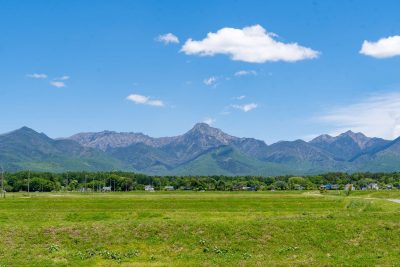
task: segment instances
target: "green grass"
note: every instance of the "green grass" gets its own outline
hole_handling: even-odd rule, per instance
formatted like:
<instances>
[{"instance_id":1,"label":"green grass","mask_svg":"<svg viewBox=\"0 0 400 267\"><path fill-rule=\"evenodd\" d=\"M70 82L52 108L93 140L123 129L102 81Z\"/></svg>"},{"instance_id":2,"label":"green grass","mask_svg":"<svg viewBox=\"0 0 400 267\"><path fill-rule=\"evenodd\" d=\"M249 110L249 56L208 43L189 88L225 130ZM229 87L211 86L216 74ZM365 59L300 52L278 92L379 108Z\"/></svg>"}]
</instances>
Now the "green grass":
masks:
<instances>
[{"instance_id":1,"label":"green grass","mask_svg":"<svg viewBox=\"0 0 400 267\"><path fill-rule=\"evenodd\" d=\"M334 192L321 195L317 192L194 192L82 194L76 193L39 193L28 195L21 193L9 194L6 199L0 199L0 266L212 266L336 266L392 266L400 262L399 244L400 240L400 204L389 202L386 198L400 198L400 192L388 192L355 192L348 196Z\"/></svg>"}]
</instances>

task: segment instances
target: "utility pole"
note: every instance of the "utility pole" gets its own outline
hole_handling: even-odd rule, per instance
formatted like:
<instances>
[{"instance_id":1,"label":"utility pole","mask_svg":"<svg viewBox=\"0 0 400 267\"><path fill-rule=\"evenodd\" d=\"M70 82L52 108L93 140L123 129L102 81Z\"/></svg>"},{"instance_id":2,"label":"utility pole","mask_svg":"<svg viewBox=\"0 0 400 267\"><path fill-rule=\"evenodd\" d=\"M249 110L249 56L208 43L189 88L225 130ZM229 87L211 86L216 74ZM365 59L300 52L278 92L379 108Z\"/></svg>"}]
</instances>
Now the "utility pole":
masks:
<instances>
[{"instance_id":1,"label":"utility pole","mask_svg":"<svg viewBox=\"0 0 400 267\"><path fill-rule=\"evenodd\" d=\"M2 166L0 166L1 168L1 192L3 196L3 198L5 198L4 183L4 170Z\"/></svg>"},{"instance_id":2,"label":"utility pole","mask_svg":"<svg viewBox=\"0 0 400 267\"><path fill-rule=\"evenodd\" d=\"M28 170L28 184L27 188L28 194L29 196L30 188L30 170Z\"/></svg>"},{"instance_id":3,"label":"utility pole","mask_svg":"<svg viewBox=\"0 0 400 267\"><path fill-rule=\"evenodd\" d=\"M85 175L85 180L84 191L86 194L87 186L87 175Z\"/></svg>"},{"instance_id":4,"label":"utility pole","mask_svg":"<svg viewBox=\"0 0 400 267\"><path fill-rule=\"evenodd\" d=\"M69 182L68 171L66 174L67 178L66 189L67 192L68 190Z\"/></svg>"},{"instance_id":5,"label":"utility pole","mask_svg":"<svg viewBox=\"0 0 400 267\"><path fill-rule=\"evenodd\" d=\"M93 194L95 191L95 185L94 181L94 177L93 175L92 182Z\"/></svg>"}]
</instances>

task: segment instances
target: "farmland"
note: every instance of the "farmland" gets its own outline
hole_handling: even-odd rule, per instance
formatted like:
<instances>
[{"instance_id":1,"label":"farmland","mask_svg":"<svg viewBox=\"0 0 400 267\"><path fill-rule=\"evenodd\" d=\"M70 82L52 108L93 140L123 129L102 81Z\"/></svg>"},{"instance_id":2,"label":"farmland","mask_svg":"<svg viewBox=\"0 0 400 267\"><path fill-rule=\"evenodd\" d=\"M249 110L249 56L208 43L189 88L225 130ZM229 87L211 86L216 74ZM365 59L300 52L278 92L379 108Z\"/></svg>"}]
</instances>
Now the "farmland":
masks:
<instances>
[{"instance_id":1,"label":"farmland","mask_svg":"<svg viewBox=\"0 0 400 267\"><path fill-rule=\"evenodd\" d=\"M231 265L254 266L270 265L279 266L318 266L341 265L368 266L374 265L391 266L400 262L399 244L400 240L400 204L386 199L400 199L400 191L387 191L367 192L356 191L347 196L340 191L321 194L317 191L233 192L202 192L66 193L8 193L6 199L0 199L0 266L189 266L222 266Z\"/></svg>"}]
</instances>

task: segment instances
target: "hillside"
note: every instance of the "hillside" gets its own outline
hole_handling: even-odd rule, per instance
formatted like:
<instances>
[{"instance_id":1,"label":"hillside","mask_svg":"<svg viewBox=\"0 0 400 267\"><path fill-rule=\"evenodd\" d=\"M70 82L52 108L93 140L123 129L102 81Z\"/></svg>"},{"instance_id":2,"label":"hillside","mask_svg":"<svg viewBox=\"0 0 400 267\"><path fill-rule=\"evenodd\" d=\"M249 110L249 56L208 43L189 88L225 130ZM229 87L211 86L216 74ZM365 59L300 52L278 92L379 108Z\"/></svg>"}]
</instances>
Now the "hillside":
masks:
<instances>
[{"instance_id":1,"label":"hillside","mask_svg":"<svg viewBox=\"0 0 400 267\"><path fill-rule=\"evenodd\" d=\"M141 172L156 175L210 175L214 174L233 175L273 175L296 174L312 174L333 171L345 171L349 172L364 171L398 171L400 164L400 143L398 139L391 141L378 138L370 138L361 133L356 133L349 131L337 136L322 135L308 142L302 140L288 141L283 141L268 145L263 141L252 138L240 138L225 133L219 129L210 126L204 123L199 123L182 135L170 137L154 138L142 133L121 133L110 131L105 131L97 133L79 133L68 138L60 139L52 139L45 135L26 127L4 134L0 135L0 162L8 171L14 171L28 169L42 171L88 170L92 171L115 170L125 170Z\"/></svg>"},{"instance_id":2,"label":"hillside","mask_svg":"<svg viewBox=\"0 0 400 267\"><path fill-rule=\"evenodd\" d=\"M81 170L90 171L120 169L126 169L118 161L101 151L81 146L79 143L71 140L55 140L50 138L43 133L39 133L27 127L23 127L12 132L0 135L0 162L7 171L13 171L29 169L40 171L52 171Z\"/></svg>"}]
</instances>

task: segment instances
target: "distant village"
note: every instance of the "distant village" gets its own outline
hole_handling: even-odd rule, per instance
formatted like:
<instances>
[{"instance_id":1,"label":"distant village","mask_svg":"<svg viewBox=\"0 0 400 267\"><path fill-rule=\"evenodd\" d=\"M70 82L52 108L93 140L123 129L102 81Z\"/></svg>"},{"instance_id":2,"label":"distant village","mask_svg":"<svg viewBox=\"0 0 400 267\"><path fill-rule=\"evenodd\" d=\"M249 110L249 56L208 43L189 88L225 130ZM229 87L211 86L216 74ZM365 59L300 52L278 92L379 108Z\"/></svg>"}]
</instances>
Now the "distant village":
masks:
<instances>
[{"instance_id":1,"label":"distant village","mask_svg":"<svg viewBox=\"0 0 400 267\"><path fill-rule=\"evenodd\" d=\"M353 191L358 190L400 190L400 173L356 173L352 174L342 173L329 173L317 175L301 176L280 176L276 177L240 176L151 176L139 173L123 172L76 172L56 173L23 171L14 173L1 173L1 190L8 192L28 191L33 192L67 191L90 192L140 191L152 192L157 191L187 190L196 191L249 191L302 190L318 190L322 191L337 190Z\"/></svg>"}]
</instances>

